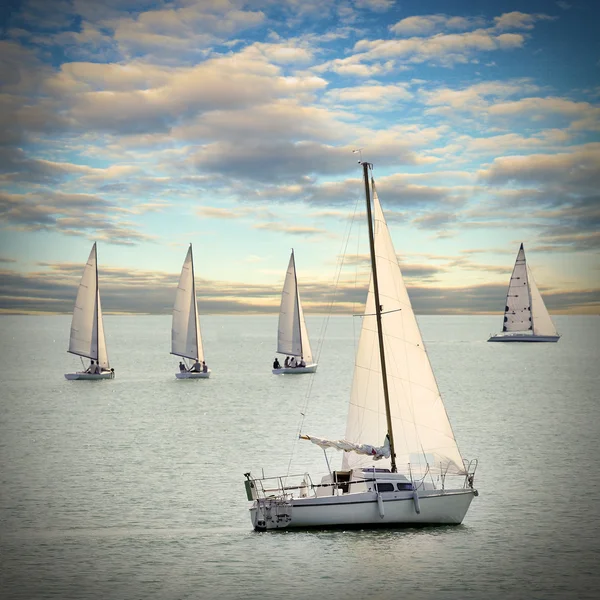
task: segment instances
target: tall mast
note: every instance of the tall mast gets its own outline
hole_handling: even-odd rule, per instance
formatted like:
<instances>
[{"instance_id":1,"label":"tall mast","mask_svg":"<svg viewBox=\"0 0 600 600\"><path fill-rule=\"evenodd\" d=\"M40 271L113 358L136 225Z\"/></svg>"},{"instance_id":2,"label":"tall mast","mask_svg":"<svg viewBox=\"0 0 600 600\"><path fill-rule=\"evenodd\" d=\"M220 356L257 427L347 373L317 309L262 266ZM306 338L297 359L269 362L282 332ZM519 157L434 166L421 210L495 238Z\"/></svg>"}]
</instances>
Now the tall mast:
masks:
<instances>
[{"instance_id":1,"label":"tall mast","mask_svg":"<svg viewBox=\"0 0 600 600\"><path fill-rule=\"evenodd\" d=\"M390 443L391 465L391 470L393 473L397 472L395 450L389 397L385 356L383 332L381 318L381 308L379 294L376 262L374 240L370 193L368 171L372 165L367 162L362 162L365 188L366 205L368 226L371 261L375 303L376 317L378 334L382 379L385 404L388 433Z\"/></svg>"},{"instance_id":2,"label":"tall mast","mask_svg":"<svg viewBox=\"0 0 600 600\"><path fill-rule=\"evenodd\" d=\"M96 322L95 326L96 330L96 359L99 364L99 297L98 274L98 266L97 247L95 241L94 245L95 263L95 280L96 284L95 297L95 305Z\"/></svg>"},{"instance_id":3,"label":"tall mast","mask_svg":"<svg viewBox=\"0 0 600 600\"><path fill-rule=\"evenodd\" d=\"M196 360L199 361L200 355L200 341L198 338L198 320L197 303L195 285L195 280L194 267L193 254L192 243L190 243L191 271L192 269L192 297L194 305L195 328L196 336L196 343L197 355Z\"/></svg>"},{"instance_id":4,"label":"tall mast","mask_svg":"<svg viewBox=\"0 0 600 600\"><path fill-rule=\"evenodd\" d=\"M302 333L302 328L300 318L300 303L298 290L297 277L295 263L295 258L294 251L292 248L292 260L293 266L295 287L296 301L296 308L298 324L299 330L301 358L302 360L303 356Z\"/></svg>"}]
</instances>

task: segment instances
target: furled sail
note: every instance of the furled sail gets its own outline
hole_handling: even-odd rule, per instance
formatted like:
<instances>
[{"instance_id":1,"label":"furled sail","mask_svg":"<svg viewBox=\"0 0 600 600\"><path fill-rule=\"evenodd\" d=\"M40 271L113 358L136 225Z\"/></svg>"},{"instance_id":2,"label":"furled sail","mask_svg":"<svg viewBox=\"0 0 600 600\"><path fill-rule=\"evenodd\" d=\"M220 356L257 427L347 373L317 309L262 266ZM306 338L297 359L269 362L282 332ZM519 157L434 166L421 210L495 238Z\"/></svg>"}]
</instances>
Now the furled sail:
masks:
<instances>
[{"instance_id":1,"label":"furled sail","mask_svg":"<svg viewBox=\"0 0 600 600\"><path fill-rule=\"evenodd\" d=\"M197 307L194 276L192 246L190 245L182 269L177 289L172 319L172 335L171 354L200 361L204 359Z\"/></svg>"},{"instance_id":2,"label":"furled sail","mask_svg":"<svg viewBox=\"0 0 600 600\"><path fill-rule=\"evenodd\" d=\"M377 447L367 444L354 444L344 440L329 440L307 435L301 435L299 438L310 441L323 449L330 448L341 450L345 452L354 452L358 454L366 455L374 460L378 460L390 457L390 449L389 436L386 435L385 443L382 447Z\"/></svg>"},{"instance_id":3,"label":"furled sail","mask_svg":"<svg viewBox=\"0 0 600 600\"><path fill-rule=\"evenodd\" d=\"M72 319L68 352L98 361L103 368L108 369L109 367L103 326L99 292L97 282L97 257L96 244L94 243L84 270L79 286Z\"/></svg>"},{"instance_id":4,"label":"furled sail","mask_svg":"<svg viewBox=\"0 0 600 600\"><path fill-rule=\"evenodd\" d=\"M373 182L374 224L374 242L382 316L382 323L391 415L397 467L400 471L410 469L414 472L431 472L464 473L464 465L426 352L401 273L394 248ZM384 438L388 432L382 380L373 284L371 280L355 362L355 366L345 438L349 442L356 445L369 444ZM343 469L368 466L371 459L348 451L343 458ZM390 467L390 458L382 458L383 466Z\"/></svg>"},{"instance_id":5,"label":"furled sail","mask_svg":"<svg viewBox=\"0 0 600 600\"><path fill-rule=\"evenodd\" d=\"M532 330L531 307L531 301L529 292L527 266L523 244L521 244L510 281L509 288L507 294L505 309L503 331L508 332L522 332Z\"/></svg>"},{"instance_id":6,"label":"furled sail","mask_svg":"<svg viewBox=\"0 0 600 600\"><path fill-rule=\"evenodd\" d=\"M556 336L558 335L535 281L532 273L528 266L528 277L531 301L531 309L533 325L533 334L537 336Z\"/></svg>"},{"instance_id":7,"label":"furled sail","mask_svg":"<svg viewBox=\"0 0 600 600\"><path fill-rule=\"evenodd\" d=\"M292 250L283 287L280 308L278 328L278 341L277 352L286 355L303 357L307 364L312 364L312 355L298 289L294 254Z\"/></svg>"}]
</instances>

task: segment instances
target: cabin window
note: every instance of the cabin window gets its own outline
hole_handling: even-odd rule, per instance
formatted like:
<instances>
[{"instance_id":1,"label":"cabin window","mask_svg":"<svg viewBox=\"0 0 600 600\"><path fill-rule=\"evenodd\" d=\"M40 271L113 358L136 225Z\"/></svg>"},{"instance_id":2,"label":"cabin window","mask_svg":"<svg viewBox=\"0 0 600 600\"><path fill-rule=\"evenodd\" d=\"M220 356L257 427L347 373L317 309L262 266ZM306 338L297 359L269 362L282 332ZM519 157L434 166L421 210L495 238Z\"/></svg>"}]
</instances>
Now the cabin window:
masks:
<instances>
[{"instance_id":1,"label":"cabin window","mask_svg":"<svg viewBox=\"0 0 600 600\"><path fill-rule=\"evenodd\" d=\"M394 490L394 485L391 483L376 483L375 486L376 491L381 492L393 492Z\"/></svg>"},{"instance_id":2,"label":"cabin window","mask_svg":"<svg viewBox=\"0 0 600 600\"><path fill-rule=\"evenodd\" d=\"M398 483L397 485L397 489L400 491L411 491L413 490L413 486L412 483Z\"/></svg>"}]
</instances>

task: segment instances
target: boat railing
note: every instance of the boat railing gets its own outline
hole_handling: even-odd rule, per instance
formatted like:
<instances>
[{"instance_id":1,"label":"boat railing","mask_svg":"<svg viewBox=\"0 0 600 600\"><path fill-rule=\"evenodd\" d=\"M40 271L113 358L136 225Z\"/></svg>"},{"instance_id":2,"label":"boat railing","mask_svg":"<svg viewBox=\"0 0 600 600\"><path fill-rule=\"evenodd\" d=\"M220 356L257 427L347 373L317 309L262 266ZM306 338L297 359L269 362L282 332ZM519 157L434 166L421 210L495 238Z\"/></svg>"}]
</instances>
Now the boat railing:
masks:
<instances>
[{"instance_id":1,"label":"boat railing","mask_svg":"<svg viewBox=\"0 0 600 600\"><path fill-rule=\"evenodd\" d=\"M465 473L466 473L464 482L463 487L468 488L474 489L474 480L475 474L478 464L478 459L474 459L468 460L463 460L465 468Z\"/></svg>"},{"instance_id":2,"label":"boat railing","mask_svg":"<svg viewBox=\"0 0 600 600\"><path fill-rule=\"evenodd\" d=\"M313 483L312 479L309 473L281 476L253 478L250 473L246 473L246 488L248 499L253 500L263 499L276 497L285 499L315 497L317 496L317 489L322 488L331 488L333 496L340 489L343 493L347 488L349 481L338 481L337 479L323 483ZM354 477L352 481L353 484L360 482L375 482L376 478L358 478Z\"/></svg>"}]
</instances>

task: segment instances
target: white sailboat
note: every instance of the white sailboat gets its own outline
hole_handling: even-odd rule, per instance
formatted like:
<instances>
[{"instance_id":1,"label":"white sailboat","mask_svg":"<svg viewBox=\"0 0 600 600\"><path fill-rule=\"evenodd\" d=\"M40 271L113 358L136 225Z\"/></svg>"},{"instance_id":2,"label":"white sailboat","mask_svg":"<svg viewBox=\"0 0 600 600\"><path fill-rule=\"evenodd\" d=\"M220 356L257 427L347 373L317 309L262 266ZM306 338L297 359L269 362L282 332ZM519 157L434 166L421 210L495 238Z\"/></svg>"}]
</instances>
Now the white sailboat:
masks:
<instances>
[{"instance_id":1,"label":"white sailboat","mask_svg":"<svg viewBox=\"0 0 600 600\"><path fill-rule=\"evenodd\" d=\"M84 270L79 286L72 319L68 352L91 360L90 366L86 370L65 374L65 378L69 380L93 380L114 378L114 369L110 368L106 347L98 282L97 257L96 243L94 243Z\"/></svg>"},{"instance_id":2,"label":"white sailboat","mask_svg":"<svg viewBox=\"0 0 600 600\"><path fill-rule=\"evenodd\" d=\"M521 244L510 281L505 306L503 331L490 337L487 342L557 342L560 338L553 324L526 260L523 244Z\"/></svg>"},{"instance_id":3,"label":"white sailboat","mask_svg":"<svg viewBox=\"0 0 600 600\"><path fill-rule=\"evenodd\" d=\"M363 166L371 258L371 280L356 357L345 439L328 440L308 435L299 436L325 449L335 448L344 452L341 470L330 471L317 483L308 473L269 478L255 478L247 472L245 482L248 499L252 501L250 516L255 530L267 530L284 528L440 525L461 523L477 491L472 487L477 460L467 463L461 456L430 364L400 271L396 255L373 182L374 224L372 220L369 180L369 163L363 162Z\"/></svg>"},{"instance_id":4,"label":"white sailboat","mask_svg":"<svg viewBox=\"0 0 600 600\"><path fill-rule=\"evenodd\" d=\"M292 365L276 367L275 362L272 374L291 374L314 373L317 369L317 364L313 362L313 358L301 303L297 280L294 252L292 249L282 293L279 316L277 353L292 357Z\"/></svg>"},{"instance_id":5,"label":"white sailboat","mask_svg":"<svg viewBox=\"0 0 600 600\"><path fill-rule=\"evenodd\" d=\"M181 357L180 370L176 375L176 379L198 379L209 378L211 371L206 366L205 362L198 314L194 272L192 245L190 244L182 269L177 289L172 318L172 331L171 354Z\"/></svg>"}]
</instances>

